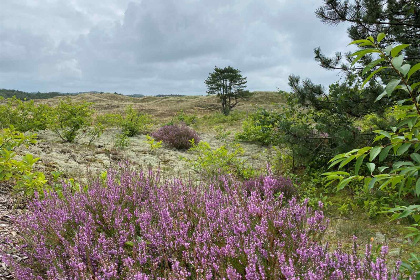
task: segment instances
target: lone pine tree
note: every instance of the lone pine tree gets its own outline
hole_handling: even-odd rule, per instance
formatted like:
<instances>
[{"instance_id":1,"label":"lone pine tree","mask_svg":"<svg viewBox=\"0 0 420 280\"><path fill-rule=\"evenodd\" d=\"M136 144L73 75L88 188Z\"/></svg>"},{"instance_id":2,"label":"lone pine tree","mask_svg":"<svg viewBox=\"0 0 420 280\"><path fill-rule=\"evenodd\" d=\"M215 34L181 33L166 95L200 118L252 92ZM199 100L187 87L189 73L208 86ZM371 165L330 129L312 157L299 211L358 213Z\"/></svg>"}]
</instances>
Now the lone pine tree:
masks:
<instances>
[{"instance_id":1,"label":"lone pine tree","mask_svg":"<svg viewBox=\"0 0 420 280\"><path fill-rule=\"evenodd\" d=\"M246 77L242 77L240 70L234 68L230 66L223 68L219 68L216 66L213 72L209 74L208 78L204 81L208 88L207 93L210 94L216 94L220 98L222 106L222 110L223 114L228 115L232 109L238 104L238 99L244 94L244 90L246 87Z\"/></svg>"}]
</instances>

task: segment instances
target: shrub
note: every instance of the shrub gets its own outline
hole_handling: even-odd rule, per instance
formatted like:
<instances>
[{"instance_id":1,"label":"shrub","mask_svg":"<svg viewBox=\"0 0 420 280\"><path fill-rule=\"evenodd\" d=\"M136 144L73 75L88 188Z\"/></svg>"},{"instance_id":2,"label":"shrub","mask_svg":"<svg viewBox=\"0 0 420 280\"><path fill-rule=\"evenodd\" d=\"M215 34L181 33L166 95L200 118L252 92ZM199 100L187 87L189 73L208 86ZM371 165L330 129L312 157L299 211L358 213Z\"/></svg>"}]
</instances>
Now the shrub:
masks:
<instances>
[{"instance_id":1,"label":"shrub","mask_svg":"<svg viewBox=\"0 0 420 280\"><path fill-rule=\"evenodd\" d=\"M172 124L177 123L183 123L187 125L191 125L196 123L197 119L197 116L195 115L191 115L187 114L182 110L180 110L172 120Z\"/></svg>"},{"instance_id":2,"label":"shrub","mask_svg":"<svg viewBox=\"0 0 420 280\"><path fill-rule=\"evenodd\" d=\"M270 176L269 179L273 181L271 181L273 194L277 195L278 194L283 193L284 198L289 199L298 195L297 189L294 186L292 181L288 178L280 176ZM244 181L243 185L248 194L251 195L253 191L257 191L262 197L264 194L264 187L265 183L264 182L267 178L267 176L261 176L257 177Z\"/></svg>"},{"instance_id":3,"label":"shrub","mask_svg":"<svg viewBox=\"0 0 420 280\"><path fill-rule=\"evenodd\" d=\"M256 142L264 145L277 144L278 142L278 136L277 123L279 119L279 114L270 112L264 109L259 109L258 111L248 116L248 117L243 123L242 127L243 131L237 134L236 137L237 139L245 141Z\"/></svg>"},{"instance_id":4,"label":"shrub","mask_svg":"<svg viewBox=\"0 0 420 280\"><path fill-rule=\"evenodd\" d=\"M81 129L87 128L91 123L91 117L93 113L92 109L90 108L91 104L87 102L73 102L70 98L66 98L60 101L59 105L55 109L55 113L52 118L51 125L52 123L52 130L65 142L74 142L76 137L79 133Z\"/></svg>"},{"instance_id":5,"label":"shrub","mask_svg":"<svg viewBox=\"0 0 420 280\"><path fill-rule=\"evenodd\" d=\"M193 170L205 177L211 178L221 174L229 174L243 179L247 179L255 176L255 171L251 166L247 165L244 159L238 158L245 153L240 144L237 144L229 146L224 145L216 149L212 149L207 142L203 141L197 144L194 144L190 151L194 153L196 157L192 159L183 158L189 163Z\"/></svg>"},{"instance_id":6,"label":"shrub","mask_svg":"<svg viewBox=\"0 0 420 280\"><path fill-rule=\"evenodd\" d=\"M51 107L43 104L35 105L33 101L22 101L15 98L9 98L4 104L0 105L0 128L6 128L13 125L15 129L22 132L43 130L47 129L48 125L48 120L52 112Z\"/></svg>"},{"instance_id":7,"label":"shrub","mask_svg":"<svg viewBox=\"0 0 420 280\"><path fill-rule=\"evenodd\" d=\"M36 143L36 135L25 135L13 129L13 127L4 130L0 130L0 182L8 182L12 185L15 192L23 192L23 194L30 197L34 195L34 192L43 192L43 188L47 181L43 172L33 172L33 166L40 158L34 158L32 154L27 154L20 159L16 159L15 149L22 145L27 145Z\"/></svg>"},{"instance_id":8,"label":"shrub","mask_svg":"<svg viewBox=\"0 0 420 280\"><path fill-rule=\"evenodd\" d=\"M123 133L130 137L140 134L145 133L149 130L151 126L152 120L150 116L145 114L141 114L135 110L134 110L131 106L126 108L125 116L121 118L120 125L123 130Z\"/></svg>"},{"instance_id":9,"label":"shrub","mask_svg":"<svg viewBox=\"0 0 420 280\"><path fill-rule=\"evenodd\" d=\"M151 134L152 137L159 141L163 141L167 145L176 149L188 149L192 147L192 143L199 143L200 139L198 135L195 131L184 124L179 125L167 125L160 128L156 131Z\"/></svg>"},{"instance_id":10,"label":"shrub","mask_svg":"<svg viewBox=\"0 0 420 280\"><path fill-rule=\"evenodd\" d=\"M178 179L160 182L158 173L136 173L126 169L120 172L108 171L104 179L91 184L87 190L74 193L64 186L63 193L65 199L60 199L56 193L48 194L44 200L35 200L30 204L28 212L14 219L21 236L20 254L25 257L18 263L3 253L3 259L9 264L16 279L223 279L396 279L397 275L390 272L385 264L386 246L379 256L371 256L371 246L367 246L365 256L360 257L356 245L353 253L349 254L340 249L329 254L327 246L323 246L320 241L327 227L327 222L321 210L314 211L293 199L284 204L281 194L277 199L273 194L274 182L270 176L265 177L261 188L263 193L253 191L247 196L240 182L230 178L224 178L213 184L193 185ZM218 187L223 184L223 191Z\"/></svg>"}]
</instances>

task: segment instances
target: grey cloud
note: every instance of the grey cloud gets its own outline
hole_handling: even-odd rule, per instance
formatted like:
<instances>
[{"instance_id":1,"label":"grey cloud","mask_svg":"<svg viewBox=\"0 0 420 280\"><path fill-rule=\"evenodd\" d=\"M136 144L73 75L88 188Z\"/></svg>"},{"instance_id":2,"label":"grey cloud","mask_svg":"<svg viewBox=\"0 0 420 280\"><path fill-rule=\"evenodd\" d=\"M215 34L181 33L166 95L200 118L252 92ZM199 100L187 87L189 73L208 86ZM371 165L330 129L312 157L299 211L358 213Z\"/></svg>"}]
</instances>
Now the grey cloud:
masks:
<instances>
[{"instance_id":1,"label":"grey cloud","mask_svg":"<svg viewBox=\"0 0 420 280\"><path fill-rule=\"evenodd\" d=\"M314 78L315 82L327 84L337 79L336 74L321 70L313 60L313 48L323 46L328 54L343 48L347 42L344 27L335 28L324 25L315 17L314 11L321 1L237 0L228 1L216 0L146 0L130 1L102 0L87 1L79 0L33 1L31 6L20 0L6 4L7 14L16 12L16 17L7 16L0 23L0 81L0 87L11 87L20 89L73 91L86 90L113 91L129 93L205 93L204 80L215 65L222 67L229 65L240 69L248 79L249 89L254 90L265 90L288 89L287 76L292 73ZM25 84L16 79L4 79L12 72L26 78Z\"/></svg>"}]
</instances>

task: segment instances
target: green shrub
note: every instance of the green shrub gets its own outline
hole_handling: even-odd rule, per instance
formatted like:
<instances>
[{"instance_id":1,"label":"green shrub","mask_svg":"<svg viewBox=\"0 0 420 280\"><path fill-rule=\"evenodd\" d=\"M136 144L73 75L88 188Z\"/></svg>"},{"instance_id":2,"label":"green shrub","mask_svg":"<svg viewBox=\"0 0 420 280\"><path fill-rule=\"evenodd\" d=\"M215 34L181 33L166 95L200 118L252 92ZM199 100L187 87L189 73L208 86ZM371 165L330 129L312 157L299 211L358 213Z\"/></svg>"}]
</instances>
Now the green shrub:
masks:
<instances>
[{"instance_id":1,"label":"green shrub","mask_svg":"<svg viewBox=\"0 0 420 280\"><path fill-rule=\"evenodd\" d=\"M33 166L40 158L34 158L32 154L27 154L20 159L17 159L15 149L22 145L27 145L36 143L36 134L29 135L25 135L11 127L0 131L0 182L8 182L12 185L15 192L22 192L27 196L32 197L35 191L39 192L42 196L44 187L47 181L43 172L33 172Z\"/></svg>"},{"instance_id":2,"label":"green shrub","mask_svg":"<svg viewBox=\"0 0 420 280\"><path fill-rule=\"evenodd\" d=\"M180 110L176 115L174 119L173 117L172 123L175 124L183 123L189 126L196 123L197 119L197 116L195 115L191 115L187 114L182 110Z\"/></svg>"},{"instance_id":3,"label":"green shrub","mask_svg":"<svg viewBox=\"0 0 420 280\"><path fill-rule=\"evenodd\" d=\"M120 126L121 122L122 122L122 118L121 114L108 113L106 114L102 114L97 116L95 121L102 124L107 127L116 127Z\"/></svg>"},{"instance_id":4,"label":"green shrub","mask_svg":"<svg viewBox=\"0 0 420 280\"><path fill-rule=\"evenodd\" d=\"M148 145L149 144L151 152L154 152L162 146L162 140L158 141L157 141L152 137L148 135L146 135L147 141Z\"/></svg>"},{"instance_id":5,"label":"green shrub","mask_svg":"<svg viewBox=\"0 0 420 280\"><path fill-rule=\"evenodd\" d=\"M127 134L123 132L122 133L118 133L115 138L114 143L114 148L124 149L128 147L130 143L130 140Z\"/></svg>"},{"instance_id":6,"label":"green shrub","mask_svg":"<svg viewBox=\"0 0 420 280\"><path fill-rule=\"evenodd\" d=\"M248 116L248 118L243 122L242 127L243 131L237 134L236 138L240 140L261 143L259 144L265 145L276 144L278 140L278 135L277 124L279 120L279 114L277 113L269 112L264 109L259 109L258 111Z\"/></svg>"},{"instance_id":7,"label":"green shrub","mask_svg":"<svg viewBox=\"0 0 420 280\"><path fill-rule=\"evenodd\" d=\"M152 123L152 120L150 116L145 114L141 114L130 106L126 108L125 115L121 118L121 122L120 125L126 135L130 137L140 134L143 134L148 132L151 127Z\"/></svg>"},{"instance_id":8,"label":"green shrub","mask_svg":"<svg viewBox=\"0 0 420 280\"><path fill-rule=\"evenodd\" d=\"M210 178L222 174L230 174L243 179L248 179L256 176L257 172L251 166L247 165L245 160L240 158L245 152L240 144L234 144L230 146L225 146L225 145L213 150L207 142L202 141L197 144L193 143L193 147L189 150L197 156L193 159L182 158L186 160L193 170L205 177Z\"/></svg>"},{"instance_id":9,"label":"green shrub","mask_svg":"<svg viewBox=\"0 0 420 280\"><path fill-rule=\"evenodd\" d=\"M91 108L91 104L87 102L73 102L70 98L66 98L60 101L59 105L54 108L54 113L51 119L51 127L54 132L65 142L74 142L76 138L79 134L82 129L85 129L91 124L93 111Z\"/></svg>"},{"instance_id":10,"label":"green shrub","mask_svg":"<svg viewBox=\"0 0 420 280\"><path fill-rule=\"evenodd\" d=\"M48 125L48 120L52 112L52 110L50 106L42 104L38 105L34 104L33 100L29 101L22 101L15 98L11 98L6 100L4 104L0 105L0 128L6 128L13 125L15 129L22 132L43 130L47 129Z\"/></svg>"},{"instance_id":11,"label":"green shrub","mask_svg":"<svg viewBox=\"0 0 420 280\"><path fill-rule=\"evenodd\" d=\"M413 239L413 246L420 241L420 156L418 152L420 148L419 140L420 128L420 105L418 101L420 84L419 80L409 79L415 77L415 73L420 70L420 63L412 66L404 63L404 49L410 45L406 44L382 48L380 42L385 38L385 34L380 33L375 41L373 37L352 42L358 45L360 49L354 53L353 65L368 54L377 59L364 68L363 74L370 73L364 81L363 86L369 82L376 74L386 69L390 69L397 74L398 78L388 81L384 91L375 99L378 101L385 97L394 96L398 98L405 97L397 102L394 112L398 112L394 117L399 121L398 125L387 130L375 130L376 136L373 140L374 146L369 146L339 154L330 160L330 167L338 166L338 171L324 173L331 182L338 180L337 190L341 190L351 183L362 183L366 190L383 192L387 190L398 198L403 198L405 201L404 205L390 209L389 213L393 213L392 219L409 218L413 223L409 237ZM350 162L354 162L354 169L348 172L340 170L348 167ZM419 256L414 256L417 261Z\"/></svg>"}]
</instances>

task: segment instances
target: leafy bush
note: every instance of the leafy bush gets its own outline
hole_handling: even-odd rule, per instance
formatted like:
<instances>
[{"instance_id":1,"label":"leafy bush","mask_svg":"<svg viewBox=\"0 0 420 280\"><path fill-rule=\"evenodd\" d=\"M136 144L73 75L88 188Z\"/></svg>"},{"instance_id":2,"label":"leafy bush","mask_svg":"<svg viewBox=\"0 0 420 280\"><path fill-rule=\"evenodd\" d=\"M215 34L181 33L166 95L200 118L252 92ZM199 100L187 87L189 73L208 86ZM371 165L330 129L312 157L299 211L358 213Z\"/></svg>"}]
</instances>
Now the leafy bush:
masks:
<instances>
[{"instance_id":1,"label":"leafy bush","mask_svg":"<svg viewBox=\"0 0 420 280\"><path fill-rule=\"evenodd\" d=\"M114 142L114 148L124 149L128 147L130 143L130 139L129 139L128 135L123 132L122 133L118 133L115 137Z\"/></svg>"},{"instance_id":2,"label":"leafy bush","mask_svg":"<svg viewBox=\"0 0 420 280\"><path fill-rule=\"evenodd\" d=\"M220 174L230 174L240 178L244 178L248 179L256 175L256 171L250 166L246 164L245 160L239 157L245 152L240 144L236 144L228 147L225 145L213 150L207 142L203 141L197 144L194 144L190 151L196 155L196 158L190 159L184 158L195 171L205 177L210 178L214 177Z\"/></svg>"},{"instance_id":3,"label":"leafy bush","mask_svg":"<svg viewBox=\"0 0 420 280\"><path fill-rule=\"evenodd\" d=\"M131 137L140 134L147 133L151 126L152 122L152 120L150 116L145 114L141 114L130 106L126 108L125 115L121 118L120 125L122 127L123 131L127 136Z\"/></svg>"},{"instance_id":4,"label":"leafy bush","mask_svg":"<svg viewBox=\"0 0 420 280\"><path fill-rule=\"evenodd\" d=\"M221 279L397 279L397 274L390 271L385 264L387 249L384 245L378 257L371 254L371 245L366 246L366 256L359 256L360 251L355 245L354 252L349 254L340 249L329 253L328 248L320 243L328 223L321 210L314 211L292 199L286 204L281 197L274 196L275 181L269 175L262 180L261 192L252 191L249 195L241 183L231 178L224 178L212 184L191 185L179 179L160 182L158 173L136 173L126 169L120 172L111 170L104 175L104 179L91 184L86 191L74 193L64 186L63 193L65 199L60 199L56 193L48 194L44 200L35 199L30 205L28 212L13 219L20 233L21 245L19 249L24 260L18 262L3 252L3 259L9 264L16 279ZM218 186L223 185L223 192Z\"/></svg>"},{"instance_id":5,"label":"leafy bush","mask_svg":"<svg viewBox=\"0 0 420 280\"><path fill-rule=\"evenodd\" d=\"M256 142L265 145L273 144L277 144L278 140L278 136L277 123L279 119L280 115L277 113L268 112L267 110L263 109L259 109L258 111L248 116L248 118L243 122L242 127L243 131L237 134L236 137L237 139L245 141Z\"/></svg>"},{"instance_id":6,"label":"leafy bush","mask_svg":"<svg viewBox=\"0 0 420 280\"><path fill-rule=\"evenodd\" d=\"M192 143L199 143L200 139L198 135L195 131L184 124L179 125L167 125L160 128L156 131L151 134L152 137L159 141L163 141L163 143L167 145L176 149L189 149L192 145Z\"/></svg>"},{"instance_id":7,"label":"leafy bush","mask_svg":"<svg viewBox=\"0 0 420 280\"><path fill-rule=\"evenodd\" d=\"M54 114L51 121L52 129L63 141L68 142L74 142L76 137L79 133L81 129L87 128L91 123L92 120L91 117L93 113L92 109L90 108L91 104L87 102L73 102L70 98L66 98L60 101L59 105L54 109Z\"/></svg>"},{"instance_id":8,"label":"leafy bush","mask_svg":"<svg viewBox=\"0 0 420 280\"><path fill-rule=\"evenodd\" d=\"M376 59L364 68L363 74L370 73L363 83L364 86L378 73L386 69L391 69L398 77L389 81L384 90L376 99L378 101L385 97L396 96L410 97L398 101L395 107L396 119L400 121L396 127L391 127L390 131L380 130L374 131L377 135L373 142L376 146L369 146L336 155L331 161L330 167L338 166L338 169L345 168L351 162L355 161L354 170L350 172L342 171L324 173L331 182L338 180L337 190L341 190L352 182L362 182L366 189L372 190L377 186L380 191L387 191L404 198L409 206L403 205L389 210L393 215L393 219L410 217L414 223L411 227L409 237L414 238L413 244L420 242L420 178L419 174L420 166L420 156L417 152L420 148L418 137L420 125L420 106L418 102L420 81L410 80L420 68L420 63L412 66L404 63L404 55L403 50L410 45L404 44L395 46L391 45L381 49L380 42L387 36L382 33L377 36L376 40L372 37L362 40L354 41L361 49L354 53L353 65L367 55L377 55ZM416 271L420 276L420 265ZM413 259L419 259L416 255Z\"/></svg>"},{"instance_id":9,"label":"leafy bush","mask_svg":"<svg viewBox=\"0 0 420 280\"><path fill-rule=\"evenodd\" d=\"M95 121L102 124L107 127L119 127L122 121L122 117L120 114L108 113L106 114L101 114L97 116Z\"/></svg>"},{"instance_id":10,"label":"leafy bush","mask_svg":"<svg viewBox=\"0 0 420 280\"><path fill-rule=\"evenodd\" d=\"M0 131L0 182L8 182L12 185L15 192L22 192L27 196L31 197L36 192L43 193L43 188L47 181L43 172L33 172L33 166L40 158L34 158L32 154L27 154L20 159L16 159L16 154L14 150L21 145L27 145L36 143L36 135L29 135L27 136L13 129L13 128L4 129Z\"/></svg>"},{"instance_id":11,"label":"leafy bush","mask_svg":"<svg viewBox=\"0 0 420 280\"><path fill-rule=\"evenodd\" d=\"M22 101L15 98L11 98L6 100L4 104L0 105L0 128L6 128L13 125L15 129L22 132L43 130L47 129L49 122L49 118L52 112L52 108L47 105L41 104L36 106L33 101Z\"/></svg>"},{"instance_id":12,"label":"leafy bush","mask_svg":"<svg viewBox=\"0 0 420 280\"><path fill-rule=\"evenodd\" d=\"M197 119L197 116L195 115L191 115L187 114L182 110L180 110L172 121L173 123L171 124L179 123L183 123L189 126L196 123Z\"/></svg>"},{"instance_id":13,"label":"leafy bush","mask_svg":"<svg viewBox=\"0 0 420 280\"><path fill-rule=\"evenodd\" d=\"M154 152L162 146L162 139L161 141L157 141L152 137L148 135L146 135L147 143L149 144L151 152Z\"/></svg>"},{"instance_id":14,"label":"leafy bush","mask_svg":"<svg viewBox=\"0 0 420 280\"><path fill-rule=\"evenodd\" d=\"M207 127L224 124L224 125L228 124L232 124L240 122L247 116L247 113L243 111L232 111L228 116L224 115L225 114L219 112L207 115L200 117L199 121L198 121L200 125Z\"/></svg>"}]
</instances>

